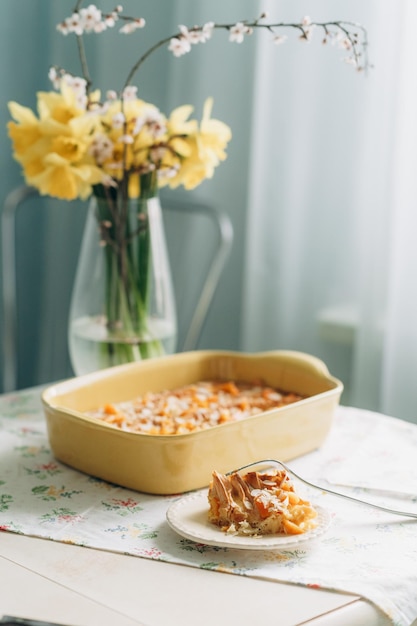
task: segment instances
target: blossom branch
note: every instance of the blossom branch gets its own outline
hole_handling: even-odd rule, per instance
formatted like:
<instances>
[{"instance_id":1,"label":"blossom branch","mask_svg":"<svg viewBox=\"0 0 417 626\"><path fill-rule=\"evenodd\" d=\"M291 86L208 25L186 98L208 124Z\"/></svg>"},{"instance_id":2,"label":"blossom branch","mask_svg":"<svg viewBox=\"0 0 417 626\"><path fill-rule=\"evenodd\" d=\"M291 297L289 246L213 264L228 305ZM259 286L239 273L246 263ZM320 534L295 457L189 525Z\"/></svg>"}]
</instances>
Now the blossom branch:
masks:
<instances>
[{"instance_id":1,"label":"blossom branch","mask_svg":"<svg viewBox=\"0 0 417 626\"><path fill-rule=\"evenodd\" d=\"M204 43L210 39L214 30L226 30L229 34L229 42L242 43L247 35L251 35L257 29L267 30L274 36L273 43L282 44L288 37L278 34L281 29L294 29L300 32L300 39L309 42L312 38L314 29L319 28L324 31L323 43L331 42L350 53L344 60L356 67L360 71L367 70L369 66L367 55L367 31L362 25L347 21L337 20L325 22L313 22L307 15L299 22L266 22L267 14L263 13L255 20L244 20L234 23L224 24L209 22L201 26L190 27L180 26L178 32L155 43L141 55L129 72L123 85L122 92L127 88L142 65L157 50L166 45L176 58L190 52L193 44ZM120 19L126 23L120 28L120 33L129 34L145 25L145 19L122 15L122 8L119 4L111 13L103 14L94 4L82 9L83 0L77 0L72 14L57 26L63 34L76 33L82 69L88 92L91 84L82 37L83 33L99 33L115 25Z\"/></svg>"},{"instance_id":2,"label":"blossom branch","mask_svg":"<svg viewBox=\"0 0 417 626\"><path fill-rule=\"evenodd\" d=\"M367 49L368 43L366 29L361 25L346 21L312 22L306 16L301 23L287 22L265 23L260 22L266 16L264 14L254 21L245 20L241 22L224 24L210 23L200 26L189 28L182 26L179 32L156 43L141 56L132 68L125 81L124 88L130 84L135 74L151 54L159 48L169 43L169 48L175 56L181 56L191 50L191 45L198 43L203 43L209 39L213 30L225 30L229 32L229 40L238 43L242 43L245 35L251 35L255 29L264 29L270 31L275 36L275 43L282 43L286 39L281 36L276 36L276 29L298 29L301 33L300 38L307 41L311 40L313 29L317 27L322 29L325 33L325 38L333 41L335 34L331 29L333 28L345 37L336 42L343 48L353 53L352 61L359 71L368 69ZM351 26L362 33L362 41L359 43L359 37L357 32L352 33L349 29ZM363 47L363 54L358 48Z\"/></svg>"},{"instance_id":3,"label":"blossom branch","mask_svg":"<svg viewBox=\"0 0 417 626\"><path fill-rule=\"evenodd\" d=\"M147 59L151 54L161 47L167 44L172 40L173 36L169 36L161 40L149 48L138 60L134 65L130 71L126 79L124 84L123 89L130 85L134 76L142 65ZM174 37L179 35L177 33Z\"/></svg>"},{"instance_id":4,"label":"blossom branch","mask_svg":"<svg viewBox=\"0 0 417 626\"><path fill-rule=\"evenodd\" d=\"M86 82L86 93L88 94L90 90L92 84L92 80L89 71L86 53L85 52L85 48L82 35L77 35L77 43L80 60L82 71L82 75Z\"/></svg>"}]
</instances>

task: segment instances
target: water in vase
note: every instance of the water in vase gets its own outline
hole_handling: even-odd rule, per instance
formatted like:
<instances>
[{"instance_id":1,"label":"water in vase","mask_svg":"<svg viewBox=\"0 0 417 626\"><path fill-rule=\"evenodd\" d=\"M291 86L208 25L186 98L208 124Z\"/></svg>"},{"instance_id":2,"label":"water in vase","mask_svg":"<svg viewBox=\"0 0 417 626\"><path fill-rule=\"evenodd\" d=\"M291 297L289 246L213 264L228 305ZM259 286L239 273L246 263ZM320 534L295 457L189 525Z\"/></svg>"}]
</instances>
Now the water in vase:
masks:
<instances>
[{"instance_id":1,"label":"water in vase","mask_svg":"<svg viewBox=\"0 0 417 626\"><path fill-rule=\"evenodd\" d=\"M109 333L106 327L105 319L101 317L83 317L73 321L70 326L69 337L69 347L72 365L76 375L81 375L116 365L175 353L177 339L176 332L176 325L168 321L158 319L154 320L150 319L148 323L148 331L145 337L141 339L134 335L126 336L117 336L117 333Z\"/></svg>"}]
</instances>

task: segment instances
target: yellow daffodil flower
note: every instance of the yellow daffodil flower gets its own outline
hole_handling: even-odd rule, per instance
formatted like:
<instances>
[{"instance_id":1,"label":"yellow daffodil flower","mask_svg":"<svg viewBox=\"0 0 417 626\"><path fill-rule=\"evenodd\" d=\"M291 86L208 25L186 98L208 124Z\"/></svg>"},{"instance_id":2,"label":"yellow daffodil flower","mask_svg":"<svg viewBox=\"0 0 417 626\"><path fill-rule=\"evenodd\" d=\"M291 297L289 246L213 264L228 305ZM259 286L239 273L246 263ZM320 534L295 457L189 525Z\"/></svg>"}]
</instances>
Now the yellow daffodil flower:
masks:
<instances>
[{"instance_id":1,"label":"yellow daffodil flower","mask_svg":"<svg viewBox=\"0 0 417 626\"><path fill-rule=\"evenodd\" d=\"M159 185L175 187L182 185L187 189L193 189L206 178L211 178L217 165L226 158L226 147L231 137L230 127L211 117L213 102L211 98L205 101L201 123L191 117L194 108L189 105L178 106L167 119L155 106L136 97L110 101L104 107L99 103L100 93L95 92L84 99L62 79L59 92L39 92L37 98L37 116L30 109L13 102L8 104L13 121L8 124L9 135L13 142L14 156L22 166L26 181L44 194L67 199L88 198L94 184L117 182L127 176L129 197L140 196L140 174L157 169Z\"/></svg>"}]
</instances>

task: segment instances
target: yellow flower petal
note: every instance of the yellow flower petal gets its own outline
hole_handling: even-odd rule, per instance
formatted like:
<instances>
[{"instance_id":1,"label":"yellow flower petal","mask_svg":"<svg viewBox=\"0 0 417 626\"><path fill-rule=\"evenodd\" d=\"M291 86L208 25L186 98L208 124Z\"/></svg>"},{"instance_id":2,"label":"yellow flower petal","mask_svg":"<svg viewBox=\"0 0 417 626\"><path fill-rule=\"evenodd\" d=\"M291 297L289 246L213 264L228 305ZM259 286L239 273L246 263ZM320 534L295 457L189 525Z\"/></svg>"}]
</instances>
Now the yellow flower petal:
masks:
<instances>
[{"instance_id":1,"label":"yellow flower petal","mask_svg":"<svg viewBox=\"0 0 417 626\"><path fill-rule=\"evenodd\" d=\"M140 192L140 182L139 175L137 174L132 174L129 176L128 187L128 192L129 198L136 198L139 196Z\"/></svg>"},{"instance_id":2,"label":"yellow flower petal","mask_svg":"<svg viewBox=\"0 0 417 626\"><path fill-rule=\"evenodd\" d=\"M190 144L190 140L187 138L181 138L177 137L168 141L169 146L171 147L174 152L183 157L191 156L192 149Z\"/></svg>"},{"instance_id":3,"label":"yellow flower petal","mask_svg":"<svg viewBox=\"0 0 417 626\"><path fill-rule=\"evenodd\" d=\"M19 160L24 157L28 149L42 137L37 126L30 124L26 124L18 125L13 122L9 122L7 126L9 137L12 139L15 159Z\"/></svg>"},{"instance_id":4,"label":"yellow flower petal","mask_svg":"<svg viewBox=\"0 0 417 626\"><path fill-rule=\"evenodd\" d=\"M43 120L51 118L63 124L65 124L74 117L76 117L85 113L77 104L75 93L69 86L64 84L63 82L60 93L54 92L38 92L37 97L37 104L40 120Z\"/></svg>"},{"instance_id":5,"label":"yellow flower petal","mask_svg":"<svg viewBox=\"0 0 417 626\"><path fill-rule=\"evenodd\" d=\"M49 154L44 160L45 169L40 173L32 178L32 182L39 190L42 195L48 195L59 198L68 200L72 200L78 197L85 199L92 193L92 185L102 182L102 171L94 166L85 165L77 167L73 167L67 160L56 154Z\"/></svg>"},{"instance_id":6,"label":"yellow flower petal","mask_svg":"<svg viewBox=\"0 0 417 626\"><path fill-rule=\"evenodd\" d=\"M167 124L169 135L189 135L196 132L198 128L197 121L195 120L191 120L187 121L194 109L191 105L183 105L172 111Z\"/></svg>"},{"instance_id":7,"label":"yellow flower petal","mask_svg":"<svg viewBox=\"0 0 417 626\"><path fill-rule=\"evenodd\" d=\"M58 154L65 159L73 163L75 163L81 159L85 153L86 149L86 144L73 137L67 137L59 136L54 139L51 143L51 149L54 153Z\"/></svg>"},{"instance_id":8,"label":"yellow flower petal","mask_svg":"<svg viewBox=\"0 0 417 626\"><path fill-rule=\"evenodd\" d=\"M13 101L10 101L8 105L9 110L13 118L18 122L22 124L36 124L38 120L33 112L28 107L24 107Z\"/></svg>"}]
</instances>

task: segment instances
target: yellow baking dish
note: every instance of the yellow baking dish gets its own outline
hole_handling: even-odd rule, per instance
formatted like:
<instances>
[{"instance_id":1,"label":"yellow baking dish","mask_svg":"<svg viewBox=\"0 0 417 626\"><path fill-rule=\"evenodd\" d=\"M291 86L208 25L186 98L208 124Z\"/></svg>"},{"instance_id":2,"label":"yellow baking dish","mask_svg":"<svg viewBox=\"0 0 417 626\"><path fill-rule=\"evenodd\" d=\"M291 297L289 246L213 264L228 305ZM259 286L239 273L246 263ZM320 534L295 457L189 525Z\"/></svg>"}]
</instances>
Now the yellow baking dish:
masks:
<instances>
[{"instance_id":1,"label":"yellow baking dish","mask_svg":"<svg viewBox=\"0 0 417 626\"><path fill-rule=\"evenodd\" d=\"M329 431L343 388L342 383L331 375L323 361L304 353L288 351L253 353L208 350L182 353L115 367L67 380L49 387L43 392L42 397L51 449L57 459L78 470L113 483L143 492L158 494L179 493L208 486L213 469L222 473L263 458L275 458L286 461L313 450L321 445ZM153 435L123 431L84 414L105 404L134 399L147 391L160 391L214 378L252 382L261 379L269 386L307 396L303 400L234 422L229 422L205 430L176 435Z\"/></svg>"}]
</instances>

